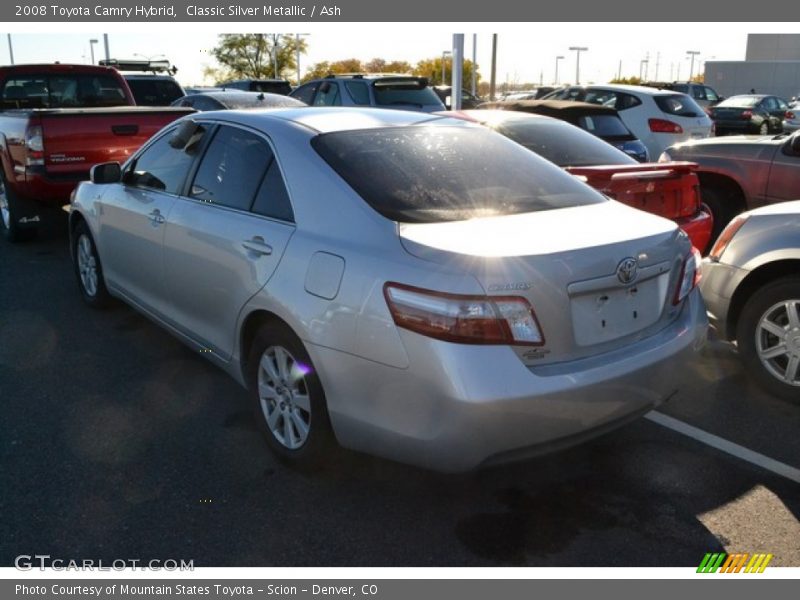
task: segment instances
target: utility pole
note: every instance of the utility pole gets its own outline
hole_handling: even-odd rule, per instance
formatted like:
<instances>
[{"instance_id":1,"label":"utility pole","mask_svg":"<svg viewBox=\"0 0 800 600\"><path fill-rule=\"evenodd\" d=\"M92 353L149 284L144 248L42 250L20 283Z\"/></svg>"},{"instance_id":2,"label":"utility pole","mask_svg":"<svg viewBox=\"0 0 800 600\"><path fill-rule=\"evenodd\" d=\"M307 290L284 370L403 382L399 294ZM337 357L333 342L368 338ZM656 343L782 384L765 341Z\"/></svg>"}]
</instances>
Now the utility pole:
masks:
<instances>
[{"instance_id":1,"label":"utility pole","mask_svg":"<svg viewBox=\"0 0 800 600\"><path fill-rule=\"evenodd\" d=\"M103 34L104 45L105 57L106 60L110 60L110 54L109 43L108 34Z\"/></svg>"},{"instance_id":2,"label":"utility pole","mask_svg":"<svg viewBox=\"0 0 800 600\"><path fill-rule=\"evenodd\" d=\"M279 34L272 34L273 38L273 58L274 78L278 80L278 44Z\"/></svg>"},{"instance_id":3,"label":"utility pole","mask_svg":"<svg viewBox=\"0 0 800 600\"><path fill-rule=\"evenodd\" d=\"M556 55L554 85L558 87L559 81L559 61L564 59L565 57L561 55L557 56Z\"/></svg>"},{"instance_id":4,"label":"utility pole","mask_svg":"<svg viewBox=\"0 0 800 600\"><path fill-rule=\"evenodd\" d=\"M464 34L453 34L453 45L452 58L453 62L452 69L451 100L451 110L457 111L461 110L462 104L463 72L464 36Z\"/></svg>"},{"instance_id":5,"label":"utility pole","mask_svg":"<svg viewBox=\"0 0 800 600\"><path fill-rule=\"evenodd\" d=\"M492 53L491 64L490 87L490 100L495 101L496 84L496 70L497 48L497 40L498 34L494 33L492 40Z\"/></svg>"},{"instance_id":6,"label":"utility pole","mask_svg":"<svg viewBox=\"0 0 800 600\"><path fill-rule=\"evenodd\" d=\"M583 47L573 46L568 49L576 52L576 85L580 85L580 56L581 52L588 51L588 47Z\"/></svg>"},{"instance_id":7,"label":"utility pole","mask_svg":"<svg viewBox=\"0 0 800 600\"><path fill-rule=\"evenodd\" d=\"M8 47L9 49L10 63L12 66L15 64L13 50L12 42L11 37L11 33L7 34Z\"/></svg>"},{"instance_id":8,"label":"utility pole","mask_svg":"<svg viewBox=\"0 0 800 600\"><path fill-rule=\"evenodd\" d=\"M686 52L687 55L691 56L690 73L689 77L689 81L691 81L693 76L693 73L695 56L699 55L701 53L698 51L693 51L691 50Z\"/></svg>"},{"instance_id":9,"label":"utility pole","mask_svg":"<svg viewBox=\"0 0 800 600\"><path fill-rule=\"evenodd\" d=\"M646 82L649 78L649 50L646 54L645 67L645 80Z\"/></svg>"},{"instance_id":10,"label":"utility pole","mask_svg":"<svg viewBox=\"0 0 800 600\"><path fill-rule=\"evenodd\" d=\"M660 56L660 52L661 51L657 52L655 68L655 73L654 77L655 81L659 81L659 76Z\"/></svg>"},{"instance_id":11,"label":"utility pole","mask_svg":"<svg viewBox=\"0 0 800 600\"><path fill-rule=\"evenodd\" d=\"M471 92L473 95L477 95L477 68L476 64L477 58L477 34L473 34L472 49L472 60L471 83Z\"/></svg>"},{"instance_id":12,"label":"utility pole","mask_svg":"<svg viewBox=\"0 0 800 600\"><path fill-rule=\"evenodd\" d=\"M300 45L301 37L311 35L307 33L296 33L296 59L297 81L297 85L300 86L301 77L300 56L301 54L300 49Z\"/></svg>"},{"instance_id":13,"label":"utility pole","mask_svg":"<svg viewBox=\"0 0 800 600\"><path fill-rule=\"evenodd\" d=\"M621 75L622 67L622 59L620 59L619 62L617 77L618 81L622 79Z\"/></svg>"}]
</instances>

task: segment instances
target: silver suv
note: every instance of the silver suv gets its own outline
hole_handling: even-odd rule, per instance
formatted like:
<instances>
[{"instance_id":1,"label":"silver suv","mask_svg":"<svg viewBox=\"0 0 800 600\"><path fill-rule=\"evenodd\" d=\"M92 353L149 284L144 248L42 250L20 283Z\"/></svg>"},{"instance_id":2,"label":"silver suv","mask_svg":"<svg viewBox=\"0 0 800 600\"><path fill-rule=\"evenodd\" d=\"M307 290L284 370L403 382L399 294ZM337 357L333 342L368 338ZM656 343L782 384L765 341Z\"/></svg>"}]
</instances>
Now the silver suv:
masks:
<instances>
[{"instance_id":1,"label":"silver suv","mask_svg":"<svg viewBox=\"0 0 800 600\"><path fill-rule=\"evenodd\" d=\"M382 108L432 112L445 110L445 106L432 88L428 84L427 78L406 75L364 74L340 74L309 82L297 88L289 95L311 106L369 106Z\"/></svg>"}]
</instances>

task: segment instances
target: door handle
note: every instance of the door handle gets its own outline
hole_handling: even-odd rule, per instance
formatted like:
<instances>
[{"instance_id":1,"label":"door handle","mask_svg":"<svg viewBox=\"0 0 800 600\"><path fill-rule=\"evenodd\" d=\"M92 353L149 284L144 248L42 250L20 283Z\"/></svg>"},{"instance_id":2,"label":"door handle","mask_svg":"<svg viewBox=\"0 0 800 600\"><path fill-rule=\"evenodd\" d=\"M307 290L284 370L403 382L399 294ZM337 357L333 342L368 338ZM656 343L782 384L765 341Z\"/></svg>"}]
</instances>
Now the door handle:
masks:
<instances>
[{"instance_id":1,"label":"door handle","mask_svg":"<svg viewBox=\"0 0 800 600\"><path fill-rule=\"evenodd\" d=\"M270 245L266 244L263 238L259 236L256 236L249 240L242 241L242 245L245 249L258 255L272 255L273 248Z\"/></svg>"},{"instance_id":2,"label":"door handle","mask_svg":"<svg viewBox=\"0 0 800 600\"><path fill-rule=\"evenodd\" d=\"M158 209L155 209L148 215L149 219L153 225L157 225L156 226L165 222L165 218L163 217Z\"/></svg>"}]
</instances>

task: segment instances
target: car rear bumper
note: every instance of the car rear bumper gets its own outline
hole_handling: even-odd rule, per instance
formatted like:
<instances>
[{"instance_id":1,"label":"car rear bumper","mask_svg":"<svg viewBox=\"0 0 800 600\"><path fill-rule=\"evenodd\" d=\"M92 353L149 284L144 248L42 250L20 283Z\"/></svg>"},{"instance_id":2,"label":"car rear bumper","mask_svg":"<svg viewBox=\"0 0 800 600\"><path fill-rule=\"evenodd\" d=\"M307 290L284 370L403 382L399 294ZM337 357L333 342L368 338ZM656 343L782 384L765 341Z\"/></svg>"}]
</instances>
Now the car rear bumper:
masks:
<instances>
[{"instance_id":1,"label":"car rear bumper","mask_svg":"<svg viewBox=\"0 0 800 600\"><path fill-rule=\"evenodd\" d=\"M713 227L713 217L711 213L705 210L699 210L696 214L690 217L678 218L676 222L689 237L693 245L702 253L706 250L710 240Z\"/></svg>"},{"instance_id":2,"label":"car rear bumper","mask_svg":"<svg viewBox=\"0 0 800 600\"><path fill-rule=\"evenodd\" d=\"M398 369L332 349L311 345L307 346L325 387L329 413L337 440L345 447L444 472L457 472L552 451L615 428L653 408L675 393L681 385L681 374L689 372L688 366L706 339L707 318L699 291L693 291L676 319L659 333L618 350L578 361L527 368L508 346L475 346L442 342L400 330L410 363L407 369Z\"/></svg>"}]
</instances>

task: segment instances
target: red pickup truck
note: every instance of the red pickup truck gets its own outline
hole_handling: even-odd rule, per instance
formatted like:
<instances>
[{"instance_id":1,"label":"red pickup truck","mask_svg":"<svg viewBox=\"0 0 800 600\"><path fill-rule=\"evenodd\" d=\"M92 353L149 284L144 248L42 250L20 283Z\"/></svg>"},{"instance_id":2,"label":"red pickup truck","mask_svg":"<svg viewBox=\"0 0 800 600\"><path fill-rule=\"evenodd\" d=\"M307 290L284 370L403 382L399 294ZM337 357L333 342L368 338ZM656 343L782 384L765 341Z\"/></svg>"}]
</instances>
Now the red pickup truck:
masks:
<instances>
[{"instance_id":1,"label":"red pickup truck","mask_svg":"<svg viewBox=\"0 0 800 600\"><path fill-rule=\"evenodd\" d=\"M112 161L123 162L152 135L170 122L193 110L184 108L163 108L137 107L127 83L115 69L88 65L36 64L0 67L0 225L3 235L12 242L30 238L47 214L69 202L69 196L79 181L88 179L89 170L94 164Z\"/></svg>"}]
</instances>

